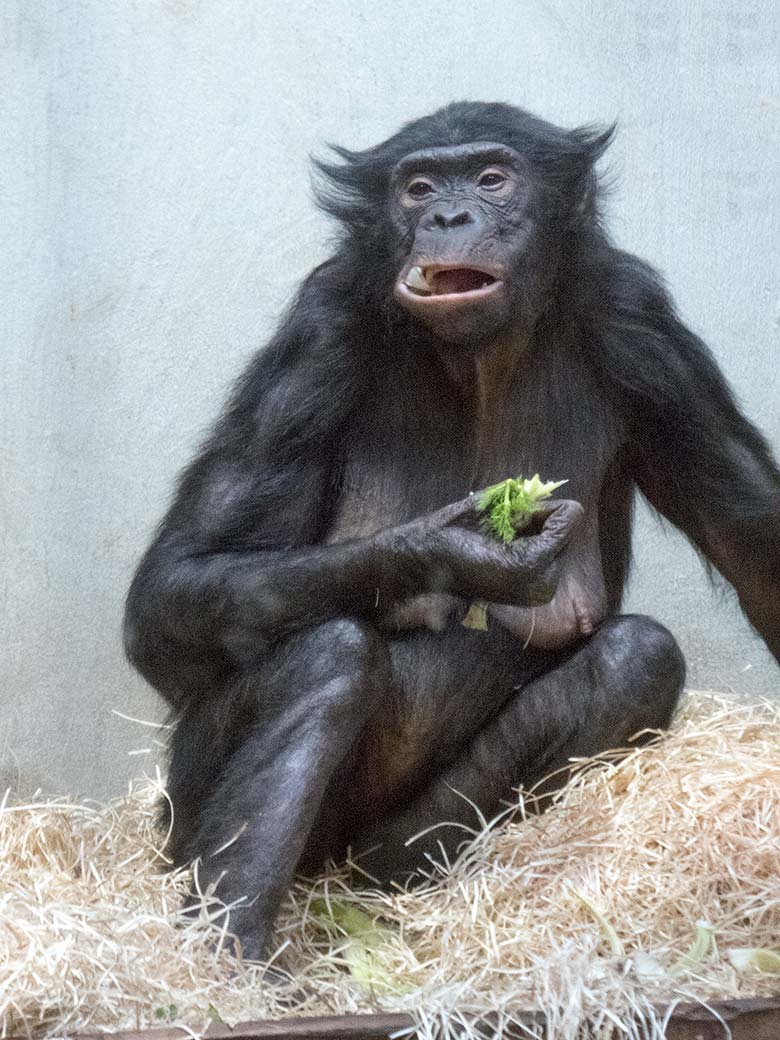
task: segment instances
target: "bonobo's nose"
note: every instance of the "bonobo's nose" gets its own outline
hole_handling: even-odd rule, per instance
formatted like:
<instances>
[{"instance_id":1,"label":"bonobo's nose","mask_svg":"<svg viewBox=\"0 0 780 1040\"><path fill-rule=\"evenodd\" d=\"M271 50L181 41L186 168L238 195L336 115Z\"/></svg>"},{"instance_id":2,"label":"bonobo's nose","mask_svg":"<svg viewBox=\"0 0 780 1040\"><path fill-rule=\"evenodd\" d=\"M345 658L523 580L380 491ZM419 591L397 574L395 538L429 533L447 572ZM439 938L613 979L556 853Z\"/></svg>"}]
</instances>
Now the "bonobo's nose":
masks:
<instances>
[{"instance_id":1,"label":"bonobo's nose","mask_svg":"<svg viewBox=\"0 0 780 1040\"><path fill-rule=\"evenodd\" d=\"M448 208L437 208L430 216L426 226L430 229L444 229L461 226L474 223L474 218L470 211L466 209L455 207Z\"/></svg>"}]
</instances>

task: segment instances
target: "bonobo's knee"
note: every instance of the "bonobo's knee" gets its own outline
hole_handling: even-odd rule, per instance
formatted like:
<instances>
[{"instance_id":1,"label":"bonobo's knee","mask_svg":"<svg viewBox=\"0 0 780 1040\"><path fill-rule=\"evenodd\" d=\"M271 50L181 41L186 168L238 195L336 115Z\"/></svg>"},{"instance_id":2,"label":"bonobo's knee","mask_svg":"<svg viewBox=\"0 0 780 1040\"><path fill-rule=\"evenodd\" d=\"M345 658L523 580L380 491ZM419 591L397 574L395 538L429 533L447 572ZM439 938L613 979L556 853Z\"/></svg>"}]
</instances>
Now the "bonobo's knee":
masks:
<instances>
[{"instance_id":1,"label":"bonobo's knee","mask_svg":"<svg viewBox=\"0 0 780 1040\"><path fill-rule=\"evenodd\" d=\"M684 657L675 637L660 623L649 617L641 615L623 615L608 620L601 625L597 632L601 659L608 671L621 677L623 682L630 685L652 715L648 725L659 728L668 726L684 684L686 669Z\"/></svg>"},{"instance_id":2,"label":"bonobo's knee","mask_svg":"<svg viewBox=\"0 0 780 1040\"><path fill-rule=\"evenodd\" d=\"M326 709L329 715L334 708L339 713L344 710L365 714L381 689L390 683L390 665L388 649L383 639L372 627L348 618L338 618L299 632L290 637L279 651L280 659L275 670L277 681L295 688L302 700L310 702L313 708Z\"/></svg>"},{"instance_id":3,"label":"bonobo's knee","mask_svg":"<svg viewBox=\"0 0 780 1040\"><path fill-rule=\"evenodd\" d=\"M298 633L288 641L288 653L299 658L300 663L312 662L315 669L324 668L331 674L358 673L367 675L383 667L389 667L388 652L384 641L371 626L350 618L336 618Z\"/></svg>"},{"instance_id":4,"label":"bonobo's knee","mask_svg":"<svg viewBox=\"0 0 780 1040\"><path fill-rule=\"evenodd\" d=\"M369 658L375 653L377 646L381 641L378 635L369 625L352 618L343 617L323 622L301 633L303 640L312 648L327 651L336 651L340 654L345 654L356 661Z\"/></svg>"}]
</instances>

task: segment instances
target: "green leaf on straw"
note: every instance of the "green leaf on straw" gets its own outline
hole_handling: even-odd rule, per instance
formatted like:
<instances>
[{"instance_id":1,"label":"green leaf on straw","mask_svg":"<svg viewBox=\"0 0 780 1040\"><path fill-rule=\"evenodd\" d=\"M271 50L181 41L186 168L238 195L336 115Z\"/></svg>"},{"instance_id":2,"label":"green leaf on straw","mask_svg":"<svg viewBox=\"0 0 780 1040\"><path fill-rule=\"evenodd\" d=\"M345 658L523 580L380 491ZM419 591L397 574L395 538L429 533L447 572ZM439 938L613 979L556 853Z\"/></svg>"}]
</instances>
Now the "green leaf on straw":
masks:
<instances>
[{"instance_id":1,"label":"green leaf on straw","mask_svg":"<svg viewBox=\"0 0 780 1040\"><path fill-rule=\"evenodd\" d=\"M625 949L614 928L604 913L570 882L568 888L579 902L583 906L599 925L603 934L609 945L611 953L619 957L625 957Z\"/></svg>"},{"instance_id":2,"label":"green leaf on straw","mask_svg":"<svg viewBox=\"0 0 780 1040\"><path fill-rule=\"evenodd\" d=\"M714 928L705 921L698 921L696 927L696 931L694 939L687 952L680 957L670 968L671 975L695 968L711 951L714 945Z\"/></svg>"},{"instance_id":3,"label":"green leaf on straw","mask_svg":"<svg viewBox=\"0 0 780 1040\"><path fill-rule=\"evenodd\" d=\"M756 948L736 948L728 950L727 955L733 966L738 972L751 973L780 974L780 949Z\"/></svg>"},{"instance_id":4,"label":"green leaf on straw","mask_svg":"<svg viewBox=\"0 0 780 1040\"><path fill-rule=\"evenodd\" d=\"M409 984L397 979L388 950L390 944L398 944L399 936L395 931L378 923L378 918L372 917L347 901L331 899L313 899L308 909L314 922L319 928L337 941L347 939L339 949L354 980L365 989L375 993L402 993L410 988Z\"/></svg>"}]
</instances>

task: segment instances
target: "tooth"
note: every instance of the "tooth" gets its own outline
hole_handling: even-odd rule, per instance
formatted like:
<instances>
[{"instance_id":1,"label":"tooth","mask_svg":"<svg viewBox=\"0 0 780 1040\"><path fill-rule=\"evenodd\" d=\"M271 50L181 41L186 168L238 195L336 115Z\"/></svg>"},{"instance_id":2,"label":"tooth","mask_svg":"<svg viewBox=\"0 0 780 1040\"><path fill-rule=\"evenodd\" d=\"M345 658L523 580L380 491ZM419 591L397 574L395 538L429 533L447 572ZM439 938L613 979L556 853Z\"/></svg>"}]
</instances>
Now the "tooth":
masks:
<instances>
[{"instance_id":1,"label":"tooth","mask_svg":"<svg viewBox=\"0 0 780 1040\"><path fill-rule=\"evenodd\" d=\"M418 266L414 266L409 271L405 279L405 284L411 288L416 290L431 293L431 288L424 276L422 268Z\"/></svg>"}]
</instances>

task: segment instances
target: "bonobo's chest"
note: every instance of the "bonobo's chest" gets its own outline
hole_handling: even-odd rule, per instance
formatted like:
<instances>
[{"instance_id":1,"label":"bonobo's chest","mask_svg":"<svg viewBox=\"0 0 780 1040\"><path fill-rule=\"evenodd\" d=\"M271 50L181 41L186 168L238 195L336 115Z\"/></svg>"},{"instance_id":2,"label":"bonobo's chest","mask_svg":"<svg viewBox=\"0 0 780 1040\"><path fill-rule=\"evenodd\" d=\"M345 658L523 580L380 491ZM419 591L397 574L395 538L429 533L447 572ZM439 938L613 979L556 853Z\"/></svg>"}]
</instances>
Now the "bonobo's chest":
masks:
<instances>
[{"instance_id":1,"label":"bonobo's chest","mask_svg":"<svg viewBox=\"0 0 780 1040\"><path fill-rule=\"evenodd\" d=\"M454 378L445 366L421 358L417 364L400 365L372 388L363 407L343 433L338 464L339 495L327 540L333 542L363 536L425 514L508 476L540 474L545 480L569 480L562 495L577 499L594 512L603 478L621 443L620 427L587 366L576 360L537 354L504 370L474 371L473 378Z\"/></svg>"}]
</instances>

